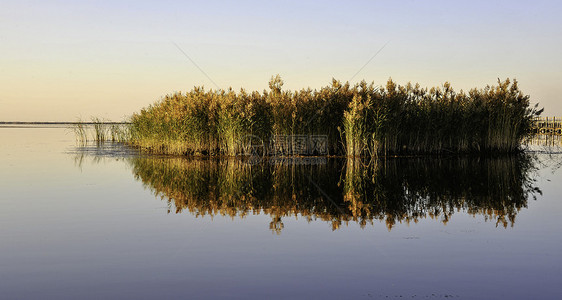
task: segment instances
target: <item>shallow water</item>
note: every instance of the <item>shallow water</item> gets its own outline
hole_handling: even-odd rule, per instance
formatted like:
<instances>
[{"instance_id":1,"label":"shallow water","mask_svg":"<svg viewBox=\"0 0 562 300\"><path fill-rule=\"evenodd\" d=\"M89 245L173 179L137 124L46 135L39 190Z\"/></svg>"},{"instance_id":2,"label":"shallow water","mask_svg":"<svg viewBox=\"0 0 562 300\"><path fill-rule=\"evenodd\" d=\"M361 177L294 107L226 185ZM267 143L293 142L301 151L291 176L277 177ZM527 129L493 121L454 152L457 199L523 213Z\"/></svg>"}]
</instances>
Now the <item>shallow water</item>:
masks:
<instances>
[{"instance_id":1,"label":"shallow water","mask_svg":"<svg viewBox=\"0 0 562 300\"><path fill-rule=\"evenodd\" d=\"M562 219L560 154L535 153L523 157L486 159L466 158L387 160L365 166L357 162L319 159L310 160L253 162L198 160L141 156L117 146L95 147L76 147L72 132L59 128L0 128L0 299L120 298L266 298L270 299L323 298L343 299L394 298L430 299L437 298L481 299L560 298L559 284L562 280Z\"/></svg>"}]
</instances>

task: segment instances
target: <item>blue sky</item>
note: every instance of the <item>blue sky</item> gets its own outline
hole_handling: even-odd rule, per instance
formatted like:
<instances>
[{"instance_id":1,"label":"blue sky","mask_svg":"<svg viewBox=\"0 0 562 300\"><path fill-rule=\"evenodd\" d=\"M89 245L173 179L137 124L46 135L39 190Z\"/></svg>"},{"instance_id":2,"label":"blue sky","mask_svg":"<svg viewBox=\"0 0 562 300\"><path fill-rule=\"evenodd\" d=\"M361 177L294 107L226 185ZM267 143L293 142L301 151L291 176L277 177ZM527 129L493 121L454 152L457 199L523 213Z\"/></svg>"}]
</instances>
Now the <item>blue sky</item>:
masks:
<instances>
[{"instance_id":1,"label":"blue sky","mask_svg":"<svg viewBox=\"0 0 562 300\"><path fill-rule=\"evenodd\" d=\"M271 75L281 74L287 89L316 88L329 84L332 78L355 82L363 79L383 85L390 76L399 83L418 82L423 86L437 86L448 80L457 90L496 84L497 78L517 78L523 91L546 108L546 114L562 116L562 83L562 5L555 1L351 1L347 2L323 1L213 1L197 2L175 1L1 1L0 6L0 121L68 121L96 116L118 121L172 92L190 90L194 85L215 88L214 84L175 47L175 42L222 88L264 90ZM352 79L353 75L386 43L384 49Z\"/></svg>"}]
</instances>

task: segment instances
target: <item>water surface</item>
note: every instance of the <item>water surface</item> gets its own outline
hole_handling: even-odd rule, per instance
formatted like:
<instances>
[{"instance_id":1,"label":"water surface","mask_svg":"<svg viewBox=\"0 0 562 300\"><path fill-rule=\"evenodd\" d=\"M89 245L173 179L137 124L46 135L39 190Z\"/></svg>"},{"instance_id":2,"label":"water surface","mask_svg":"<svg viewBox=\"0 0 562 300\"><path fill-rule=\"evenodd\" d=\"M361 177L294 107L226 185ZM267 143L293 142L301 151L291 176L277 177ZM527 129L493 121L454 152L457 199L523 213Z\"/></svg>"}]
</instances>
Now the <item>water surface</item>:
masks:
<instances>
[{"instance_id":1,"label":"water surface","mask_svg":"<svg viewBox=\"0 0 562 300\"><path fill-rule=\"evenodd\" d=\"M452 297L462 299L534 298L555 299L560 296L559 285L562 280L561 193L560 156L541 153L499 158L440 158L388 159L370 163L330 159L270 160L265 162L226 160L202 160L141 156L117 146L77 147L72 132L59 128L0 128L0 187L0 298L19 299L102 298L106 299L203 298L327 298L340 299L399 298L426 299Z\"/></svg>"}]
</instances>

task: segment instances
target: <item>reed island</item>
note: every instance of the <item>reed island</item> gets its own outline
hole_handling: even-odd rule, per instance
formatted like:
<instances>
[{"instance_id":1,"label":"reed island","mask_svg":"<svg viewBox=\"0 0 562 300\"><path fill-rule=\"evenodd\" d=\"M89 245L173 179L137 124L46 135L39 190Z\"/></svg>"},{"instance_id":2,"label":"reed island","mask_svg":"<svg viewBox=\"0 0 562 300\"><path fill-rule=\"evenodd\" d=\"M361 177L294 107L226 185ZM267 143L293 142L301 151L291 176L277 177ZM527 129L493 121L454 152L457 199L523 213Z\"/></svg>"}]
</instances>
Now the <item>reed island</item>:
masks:
<instances>
[{"instance_id":1,"label":"reed island","mask_svg":"<svg viewBox=\"0 0 562 300\"><path fill-rule=\"evenodd\" d=\"M383 87L363 81L355 85L333 79L331 85L313 90L309 88L296 91L284 90L282 79L278 75L271 78L268 90L262 91L207 90L202 87L196 87L185 93L180 92L168 95L131 116L123 141L148 153L195 156L231 156L246 155L258 147L260 156L279 153L287 155L371 156L423 154L476 153L512 153L520 151L522 142L531 132L533 118L538 117L543 110L530 105L530 97L521 91L516 80L498 80L496 85L456 92L447 81L441 87L423 88L418 84L399 85L390 78ZM321 143L322 148L306 152L298 152L314 141Z\"/></svg>"}]
</instances>

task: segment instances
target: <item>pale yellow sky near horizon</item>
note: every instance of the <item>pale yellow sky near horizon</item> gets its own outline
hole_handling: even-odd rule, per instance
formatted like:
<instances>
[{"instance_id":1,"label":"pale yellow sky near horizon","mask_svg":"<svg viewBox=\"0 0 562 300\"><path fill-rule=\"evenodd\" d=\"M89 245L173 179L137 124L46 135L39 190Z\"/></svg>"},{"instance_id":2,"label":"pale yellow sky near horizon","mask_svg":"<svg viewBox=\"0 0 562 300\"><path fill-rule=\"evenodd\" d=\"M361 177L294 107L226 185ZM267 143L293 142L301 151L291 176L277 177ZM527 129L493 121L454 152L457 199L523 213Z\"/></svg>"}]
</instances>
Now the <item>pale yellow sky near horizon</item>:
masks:
<instances>
[{"instance_id":1,"label":"pale yellow sky near horizon","mask_svg":"<svg viewBox=\"0 0 562 300\"><path fill-rule=\"evenodd\" d=\"M562 103L558 101L562 86L559 82L562 77L562 37L561 5L554 1L517 1L477 2L417 1L389 2L355 1L342 5L337 2L289 1L280 4L245 1L236 3L222 2L83 1L8 1L0 3L0 121L73 121L95 116L118 122L167 94L201 85L215 89L215 85L173 44L179 45L200 68L221 88L264 90L272 74L281 74L287 89L318 88L330 84L332 77L345 82L365 66L350 82L354 83L363 79L383 85L390 76L399 83L418 82L423 86L437 86L448 80L457 90L496 84L497 78L517 78L524 93L545 108L545 115L562 115ZM376 52L387 43L386 47L367 64Z\"/></svg>"}]
</instances>

